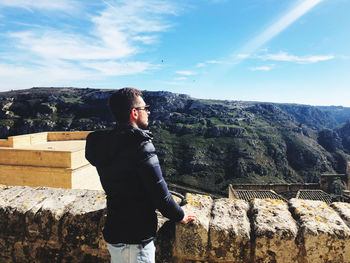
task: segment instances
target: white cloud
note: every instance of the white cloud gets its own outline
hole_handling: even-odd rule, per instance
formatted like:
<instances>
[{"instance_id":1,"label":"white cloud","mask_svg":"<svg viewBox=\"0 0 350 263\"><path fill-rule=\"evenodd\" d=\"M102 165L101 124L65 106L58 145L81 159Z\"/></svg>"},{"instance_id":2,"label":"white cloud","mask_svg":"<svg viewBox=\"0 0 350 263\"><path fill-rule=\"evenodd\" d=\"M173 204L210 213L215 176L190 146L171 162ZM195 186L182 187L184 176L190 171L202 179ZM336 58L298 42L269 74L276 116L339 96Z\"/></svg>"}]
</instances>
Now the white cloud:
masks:
<instances>
[{"instance_id":1,"label":"white cloud","mask_svg":"<svg viewBox=\"0 0 350 263\"><path fill-rule=\"evenodd\" d=\"M201 63L197 63L196 67L204 67L206 64L202 62Z\"/></svg>"},{"instance_id":2,"label":"white cloud","mask_svg":"<svg viewBox=\"0 0 350 263\"><path fill-rule=\"evenodd\" d=\"M27 67L19 66L3 63L0 64L0 76L2 80L0 87L0 90L7 91L5 90L23 88L35 86L70 86L72 82L82 80L91 80L99 78L96 73L88 70L83 70L68 63L56 62L58 63L51 63L47 62L43 62L43 64L35 67Z\"/></svg>"},{"instance_id":3,"label":"white cloud","mask_svg":"<svg viewBox=\"0 0 350 263\"><path fill-rule=\"evenodd\" d=\"M8 36L18 40L22 49L30 51L39 56L63 59L77 60L82 59L118 59L127 57L139 52L140 47L136 45L138 41L144 44L150 44L154 43L157 37L151 34L166 30L169 26L166 22L161 19L162 12L171 13L171 7L164 2L163 4L157 1L152 1L148 2L139 0L137 1L120 1L119 7L108 4L105 10L101 11L99 15L92 17L94 28L90 37L86 37L79 34L75 34L52 30L43 32L39 30L13 33Z\"/></svg>"},{"instance_id":4,"label":"white cloud","mask_svg":"<svg viewBox=\"0 0 350 263\"><path fill-rule=\"evenodd\" d=\"M132 40L137 41L143 42L145 44L151 44L155 43L157 38L154 36L136 36L132 38Z\"/></svg>"},{"instance_id":5,"label":"white cloud","mask_svg":"<svg viewBox=\"0 0 350 263\"><path fill-rule=\"evenodd\" d=\"M197 72L189 71L176 71L177 74L188 76L195 75L196 73Z\"/></svg>"},{"instance_id":6,"label":"white cloud","mask_svg":"<svg viewBox=\"0 0 350 263\"><path fill-rule=\"evenodd\" d=\"M167 1L149 0L123 0L116 2L103 1L105 4L104 9L89 17L90 34L85 34L78 32L73 32L74 27L70 27L70 31L55 29L47 27L33 27L26 31L8 33L7 37L13 40L19 58L21 52L27 60L21 64L30 64L42 60L41 65L49 61L51 69L55 66L58 74L64 75L67 68L77 71L79 76L92 71L109 76L117 76L144 72L149 69L154 69L158 67L148 62L134 61L128 62L137 53L144 52L143 47L157 42L159 32L168 30L171 26L165 19L164 15L174 15L177 11L176 7ZM24 3L24 8L56 9L64 10L71 1L63 0L57 4L42 0L36 1L6 0L1 2L0 6L10 6L19 7Z\"/></svg>"},{"instance_id":7,"label":"white cloud","mask_svg":"<svg viewBox=\"0 0 350 263\"><path fill-rule=\"evenodd\" d=\"M252 71L269 71L274 67L270 66L259 66L261 67L255 67L249 69Z\"/></svg>"},{"instance_id":8,"label":"white cloud","mask_svg":"<svg viewBox=\"0 0 350 263\"><path fill-rule=\"evenodd\" d=\"M249 57L251 55L249 54L238 54L237 57L239 59L244 59Z\"/></svg>"},{"instance_id":9,"label":"white cloud","mask_svg":"<svg viewBox=\"0 0 350 263\"><path fill-rule=\"evenodd\" d=\"M183 80L187 80L187 77L177 77L173 79L177 81Z\"/></svg>"},{"instance_id":10,"label":"white cloud","mask_svg":"<svg viewBox=\"0 0 350 263\"><path fill-rule=\"evenodd\" d=\"M117 62L110 61L106 62L88 62L81 64L84 66L98 71L107 76L115 76L128 75L140 73L147 71L145 70L154 69L158 67L156 66L146 62L129 62L123 63Z\"/></svg>"},{"instance_id":11,"label":"white cloud","mask_svg":"<svg viewBox=\"0 0 350 263\"><path fill-rule=\"evenodd\" d=\"M214 64L229 65L233 64L232 62L226 61L210 60L208 60L204 62L197 63L196 67L203 67L209 64Z\"/></svg>"},{"instance_id":12,"label":"white cloud","mask_svg":"<svg viewBox=\"0 0 350 263\"><path fill-rule=\"evenodd\" d=\"M292 55L288 55L290 54L283 52L279 52L281 53L273 54L267 54L262 56L258 56L258 58L260 58L264 60L283 61L288 62L294 62L302 64L316 63L317 62L330 60L335 58L336 57L332 55L322 56L314 56L300 57Z\"/></svg>"},{"instance_id":13,"label":"white cloud","mask_svg":"<svg viewBox=\"0 0 350 263\"><path fill-rule=\"evenodd\" d=\"M76 5L76 1L62 0L58 1L38 0L1 0L0 2L0 6L20 8L29 9L34 9L53 10L68 11L72 9Z\"/></svg>"},{"instance_id":14,"label":"white cloud","mask_svg":"<svg viewBox=\"0 0 350 263\"><path fill-rule=\"evenodd\" d=\"M215 60L209 60L207 61L206 62L206 63L211 64L221 64L222 62Z\"/></svg>"},{"instance_id":15,"label":"white cloud","mask_svg":"<svg viewBox=\"0 0 350 263\"><path fill-rule=\"evenodd\" d=\"M281 16L278 20L273 23L245 45L238 53L241 54L246 54L248 55L253 53L266 43L275 37L287 28L298 19L302 16L308 12L318 4L324 0L304 0L302 1L296 1L296 5ZM245 59L247 57L240 57L239 60Z\"/></svg>"},{"instance_id":16,"label":"white cloud","mask_svg":"<svg viewBox=\"0 0 350 263\"><path fill-rule=\"evenodd\" d=\"M103 30L105 26L111 27L130 34L165 31L172 26L164 20L161 16L170 14L174 15L177 13L177 9L174 5L167 1L147 0L136 0L132 1L122 0L114 4L104 1L107 5L107 7L104 11L100 13L100 16L94 17L93 20L96 24L101 26L97 30Z\"/></svg>"},{"instance_id":17,"label":"white cloud","mask_svg":"<svg viewBox=\"0 0 350 263\"><path fill-rule=\"evenodd\" d=\"M3 77L11 77L26 76L30 76L32 73L33 75L33 70L30 69L25 67L20 66L16 66L8 64L3 63L1 64L0 65L0 76Z\"/></svg>"},{"instance_id":18,"label":"white cloud","mask_svg":"<svg viewBox=\"0 0 350 263\"><path fill-rule=\"evenodd\" d=\"M135 53L135 49L128 43L127 43L125 35L119 32L111 32L110 39L107 39L98 45L91 44L89 43L101 42L99 39L89 38L73 34L64 33L59 31L43 32L45 33L27 31L27 32L14 33L10 34L10 37L14 38L18 44L18 48L29 51L37 56L54 59L80 60L103 59L115 59L124 58Z\"/></svg>"}]
</instances>

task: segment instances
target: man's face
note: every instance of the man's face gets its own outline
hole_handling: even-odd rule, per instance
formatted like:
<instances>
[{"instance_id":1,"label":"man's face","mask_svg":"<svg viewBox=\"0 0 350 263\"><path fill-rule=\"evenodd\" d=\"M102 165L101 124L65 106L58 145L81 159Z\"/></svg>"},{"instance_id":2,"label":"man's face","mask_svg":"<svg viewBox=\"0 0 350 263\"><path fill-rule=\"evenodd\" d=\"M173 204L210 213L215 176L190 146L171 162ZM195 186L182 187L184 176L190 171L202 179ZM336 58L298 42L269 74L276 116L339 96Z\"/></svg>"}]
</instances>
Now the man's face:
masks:
<instances>
[{"instance_id":1,"label":"man's face","mask_svg":"<svg viewBox=\"0 0 350 263\"><path fill-rule=\"evenodd\" d=\"M135 108L139 108L137 109L138 115L138 117L136 121L137 126L142 129L146 129L148 125L148 118L150 114L150 112L146 109L145 108L146 104L141 96L140 96L136 98Z\"/></svg>"}]
</instances>

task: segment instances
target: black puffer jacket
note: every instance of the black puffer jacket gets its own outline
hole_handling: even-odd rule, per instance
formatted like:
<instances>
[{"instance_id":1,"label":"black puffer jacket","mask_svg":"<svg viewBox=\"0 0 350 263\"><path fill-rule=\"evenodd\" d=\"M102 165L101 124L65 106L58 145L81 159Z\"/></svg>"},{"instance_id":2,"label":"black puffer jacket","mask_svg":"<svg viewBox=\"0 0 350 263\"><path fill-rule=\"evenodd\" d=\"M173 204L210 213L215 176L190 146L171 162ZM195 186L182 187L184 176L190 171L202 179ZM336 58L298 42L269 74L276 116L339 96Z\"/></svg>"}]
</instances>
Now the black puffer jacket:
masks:
<instances>
[{"instance_id":1,"label":"black puffer jacket","mask_svg":"<svg viewBox=\"0 0 350 263\"><path fill-rule=\"evenodd\" d=\"M173 199L167 188L166 184L163 178L158 159L152 141L152 134L132 126L128 126L108 131L97 131L88 135L86 143L86 157L92 165L96 166L103 187L107 196L107 217L103 233L105 240L109 243L119 243L138 244L154 238L157 227L157 217L155 211L156 208L166 217L177 222L184 217L184 213L181 208Z\"/></svg>"}]
</instances>

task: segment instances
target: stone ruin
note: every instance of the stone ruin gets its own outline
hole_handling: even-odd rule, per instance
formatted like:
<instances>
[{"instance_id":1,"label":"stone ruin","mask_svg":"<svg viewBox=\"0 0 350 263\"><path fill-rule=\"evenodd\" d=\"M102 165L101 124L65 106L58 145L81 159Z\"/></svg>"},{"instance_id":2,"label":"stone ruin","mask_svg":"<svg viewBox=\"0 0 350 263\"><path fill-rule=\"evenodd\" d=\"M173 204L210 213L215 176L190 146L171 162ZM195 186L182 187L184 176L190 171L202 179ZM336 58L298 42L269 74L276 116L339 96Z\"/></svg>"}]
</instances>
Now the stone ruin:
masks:
<instances>
[{"instance_id":1,"label":"stone ruin","mask_svg":"<svg viewBox=\"0 0 350 263\"><path fill-rule=\"evenodd\" d=\"M287 201L268 199L253 199L248 202L242 200L223 198L214 200L209 196L194 194L186 194L188 204L183 208L196 216L196 220L190 224L173 223L160 216L156 243L157 249L157 263L223 262L228 263L287 263L291 262L306 263L335 263L350 262L350 204L337 202L328 206L325 202L294 199ZM17 186L10 187L2 186L0 190L0 262L109 262L109 255L101 233L105 218L106 206L105 196L102 191L57 189L53 188Z\"/></svg>"}]
</instances>

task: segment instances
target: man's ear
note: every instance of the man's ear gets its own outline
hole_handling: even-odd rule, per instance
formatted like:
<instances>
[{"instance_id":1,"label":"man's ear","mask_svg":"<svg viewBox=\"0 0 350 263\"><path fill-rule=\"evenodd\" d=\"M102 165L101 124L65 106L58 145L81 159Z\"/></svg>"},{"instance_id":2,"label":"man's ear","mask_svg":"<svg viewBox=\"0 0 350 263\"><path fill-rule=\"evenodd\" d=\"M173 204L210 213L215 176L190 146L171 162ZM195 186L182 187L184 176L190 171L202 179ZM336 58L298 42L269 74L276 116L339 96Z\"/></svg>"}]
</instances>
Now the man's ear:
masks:
<instances>
[{"instance_id":1,"label":"man's ear","mask_svg":"<svg viewBox=\"0 0 350 263\"><path fill-rule=\"evenodd\" d=\"M133 108L131 111L130 116L131 119L134 120L138 119L138 111L137 110Z\"/></svg>"}]
</instances>

